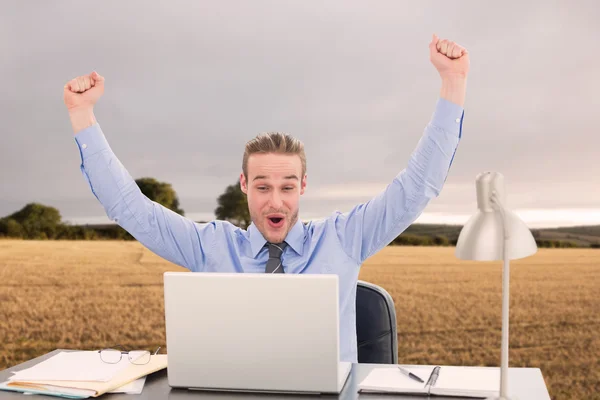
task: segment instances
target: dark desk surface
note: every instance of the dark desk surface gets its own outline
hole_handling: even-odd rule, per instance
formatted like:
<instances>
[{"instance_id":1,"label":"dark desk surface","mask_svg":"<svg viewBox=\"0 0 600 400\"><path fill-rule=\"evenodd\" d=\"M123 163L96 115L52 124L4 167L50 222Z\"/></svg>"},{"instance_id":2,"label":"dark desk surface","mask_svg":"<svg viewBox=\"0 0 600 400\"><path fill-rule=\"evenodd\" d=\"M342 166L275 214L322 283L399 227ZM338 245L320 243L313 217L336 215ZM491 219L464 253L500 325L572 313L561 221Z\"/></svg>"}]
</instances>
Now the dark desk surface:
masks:
<instances>
[{"instance_id":1,"label":"dark desk surface","mask_svg":"<svg viewBox=\"0 0 600 400\"><path fill-rule=\"evenodd\" d=\"M351 373L341 395L322 395L318 396L303 394L275 394L220 392L199 391L169 388L166 369L152 374L147 377L143 391L140 395L124 394L105 394L99 397L109 400L133 400L138 399L151 400L166 399L170 400L215 399L254 399L261 398L275 400L303 399L308 400L314 397L333 399L349 400L358 398L357 386L360 381L365 378L372 368L386 366L381 364L354 364ZM541 372L539 368L509 368L509 395L518 400L551 400ZM62 351L71 351L69 350L58 349L51 352L0 372L0 382L6 381L12 374L11 372L31 367L36 364ZM368 394L360 394L361 398L375 400L396 398L416 400L422 400L424 396L411 396ZM24 394L0 390L0 400L23 400ZM61 397L47 396L37 398L58 399ZM452 400L462 400L453 396Z\"/></svg>"}]
</instances>

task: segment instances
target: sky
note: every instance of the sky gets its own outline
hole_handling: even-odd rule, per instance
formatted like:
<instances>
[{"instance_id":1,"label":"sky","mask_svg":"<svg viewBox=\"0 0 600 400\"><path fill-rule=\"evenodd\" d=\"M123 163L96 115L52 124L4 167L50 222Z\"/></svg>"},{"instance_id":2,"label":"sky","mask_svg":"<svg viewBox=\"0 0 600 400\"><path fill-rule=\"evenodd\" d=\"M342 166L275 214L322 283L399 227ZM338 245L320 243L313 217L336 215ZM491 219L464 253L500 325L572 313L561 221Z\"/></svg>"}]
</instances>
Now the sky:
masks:
<instances>
[{"instance_id":1,"label":"sky","mask_svg":"<svg viewBox=\"0 0 600 400\"><path fill-rule=\"evenodd\" d=\"M532 228L600 224L600 139L597 118L600 107L599 1L506 1L495 4L479 1L265 1L71 1L31 2L5 1L0 18L0 217L15 212L31 201L57 207L64 221L75 223L110 222L81 174L79 153L61 94L67 80L96 70L106 78L105 92L95 108L95 116L116 155L134 178L150 176L173 185L187 217L197 220L213 220L217 197L239 177L244 144L261 132L286 131L306 144L308 184L300 203L301 220L324 218L336 210L344 212L378 194L405 167L433 112L442 80L429 60L428 45L433 33L468 48L470 60L462 138L442 192L427 207L415 223L464 223L476 210L475 176L487 170L504 174L508 207Z\"/></svg>"}]
</instances>

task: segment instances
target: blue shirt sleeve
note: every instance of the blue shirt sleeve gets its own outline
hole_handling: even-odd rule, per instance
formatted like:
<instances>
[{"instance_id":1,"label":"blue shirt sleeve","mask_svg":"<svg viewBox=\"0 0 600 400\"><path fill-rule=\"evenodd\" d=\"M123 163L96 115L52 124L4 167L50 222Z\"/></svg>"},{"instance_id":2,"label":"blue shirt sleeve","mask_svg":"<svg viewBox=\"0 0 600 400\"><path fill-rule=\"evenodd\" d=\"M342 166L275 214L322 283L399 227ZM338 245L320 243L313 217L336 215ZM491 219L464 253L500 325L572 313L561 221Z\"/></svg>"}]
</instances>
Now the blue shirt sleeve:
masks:
<instances>
[{"instance_id":1,"label":"blue shirt sleeve","mask_svg":"<svg viewBox=\"0 0 600 400\"><path fill-rule=\"evenodd\" d=\"M387 245L417 219L431 200L439 195L444 184L462 134L462 123L464 115L463 107L439 97L432 117L409 160L407 167L398 174L384 190L368 202L357 205L347 213L336 212L334 216L337 235L346 253L357 263L361 263Z\"/></svg>"},{"instance_id":2,"label":"blue shirt sleeve","mask_svg":"<svg viewBox=\"0 0 600 400\"><path fill-rule=\"evenodd\" d=\"M98 123L78 132L74 137L81 156L81 171L92 192L104 208L107 216L127 231L148 249L173 263L193 271L201 271L205 265L214 245L216 232L219 228L218 221L202 224L194 222L151 200L143 194L134 180L112 151Z\"/></svg>"}]
</instances>

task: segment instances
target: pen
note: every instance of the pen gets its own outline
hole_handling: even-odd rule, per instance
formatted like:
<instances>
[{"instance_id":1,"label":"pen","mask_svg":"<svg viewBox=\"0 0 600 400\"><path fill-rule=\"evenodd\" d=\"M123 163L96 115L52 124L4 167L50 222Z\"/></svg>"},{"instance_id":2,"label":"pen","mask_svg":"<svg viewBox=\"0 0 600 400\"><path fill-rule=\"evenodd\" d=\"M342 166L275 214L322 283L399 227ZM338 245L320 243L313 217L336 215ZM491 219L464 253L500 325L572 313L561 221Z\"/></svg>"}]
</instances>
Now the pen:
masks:
<instances>
[{"instance_id":1,"label":"pen","mask_svg":"<svg viewBox=\"0 0 600 400\"><path fill-rule=\"evenodd\" d=\"M398 369L405 375L409 377L422 383L424 383L424 381L420 378L414 374L399 366L398 365Z\"/></svg>"}]
</instances>

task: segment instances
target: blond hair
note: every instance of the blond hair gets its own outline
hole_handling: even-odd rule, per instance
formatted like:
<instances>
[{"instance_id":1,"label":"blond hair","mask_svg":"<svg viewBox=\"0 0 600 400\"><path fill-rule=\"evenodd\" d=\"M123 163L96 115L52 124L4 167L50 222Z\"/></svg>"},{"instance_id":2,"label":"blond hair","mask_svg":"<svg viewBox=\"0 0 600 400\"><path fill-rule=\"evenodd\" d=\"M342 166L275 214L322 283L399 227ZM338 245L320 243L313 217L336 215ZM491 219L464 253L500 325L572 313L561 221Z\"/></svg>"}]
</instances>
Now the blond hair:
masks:
<instances>
[{"instance_id":1,"label":"blond hair","mask_svg":"<svg viewBox=\"0 0 600 400\"><path fill-rule=\"evenodd\" d=\"M288 134L277 132L270 132L261 134L246 143L243 159L242 168L244 176L248 180L248 160L251 155L257 153L275 153L297 155L300 157L302 168L302 172L299 178L302 179L306 172L306 158L304 148L304 143Z\"/></svg>"}]
</instances>

